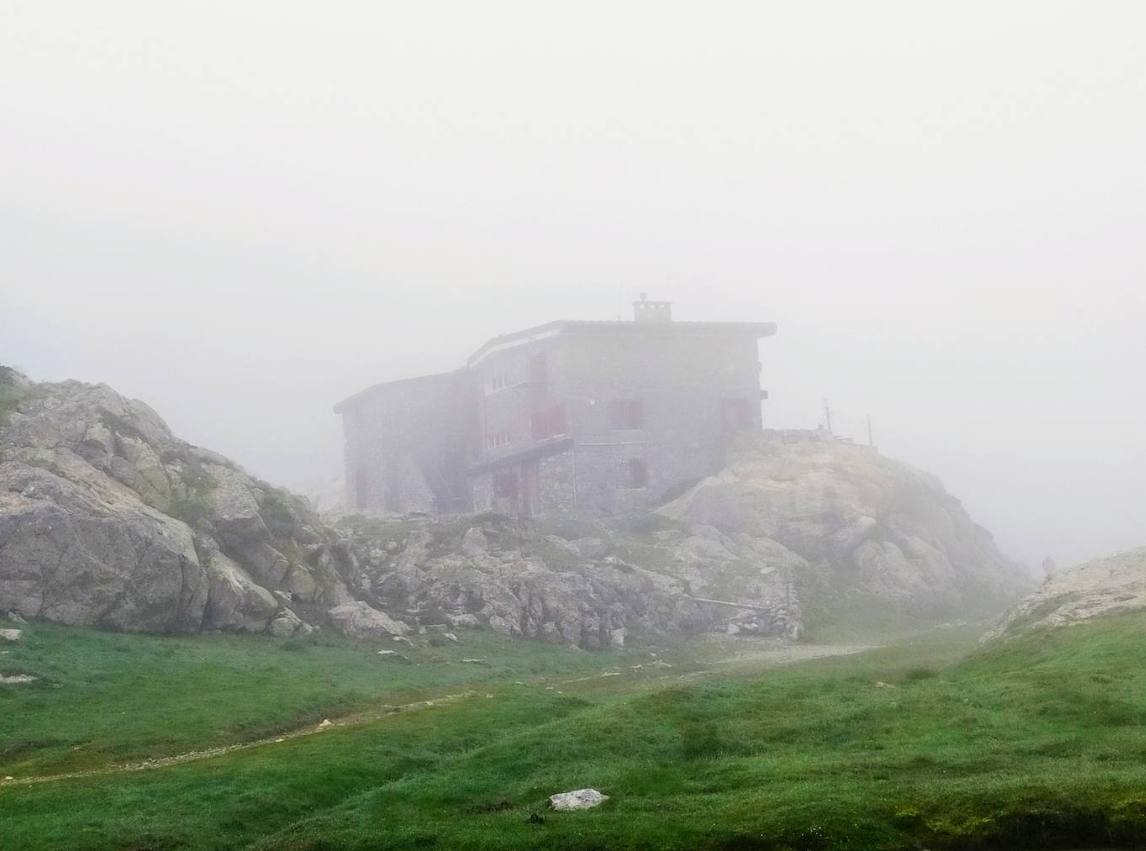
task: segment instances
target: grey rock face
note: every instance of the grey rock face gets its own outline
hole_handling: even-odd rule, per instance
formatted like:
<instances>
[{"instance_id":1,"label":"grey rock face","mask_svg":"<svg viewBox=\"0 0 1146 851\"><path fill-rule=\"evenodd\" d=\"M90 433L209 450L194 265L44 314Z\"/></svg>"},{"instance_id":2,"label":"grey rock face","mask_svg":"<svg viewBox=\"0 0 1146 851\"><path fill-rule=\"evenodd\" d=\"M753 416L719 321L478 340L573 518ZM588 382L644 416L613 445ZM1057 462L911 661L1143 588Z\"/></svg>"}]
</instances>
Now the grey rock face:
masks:
<instances>
[{"instance_id":1,"label":"grey rock face","mask_svg":"<svg viewBox=\"0 0 1146 851\"><path fill-rule=\"evenodd\" d=\"M301 616L271 592L284 585L300 593L302 607L341 602L347 596L336 571L318 564L326 544L325 528L298 499L253 478L222 457L176 439L158 416L143 403L125 399L109 388L72 382L36 385L6 370L0 378L19 400L0 429L0 610L70 624L90 624L125 630L162 632L226 629L292 634L306 627Z\"/></svg>"},{"instance_id":2,"label":"grey rock face","mask_svg":"<svg viewBox=\"0 0 1146 851\"><path fill-rule=\"evenodd\" d=\"M1139 548L1056 572L1049 576L1039 589L1013 606L984 640L1021 635L1033 630L1064 627L1115 614L1146 610L1146 548Z\"/></svg>"},{"instance_id":3,"label":"grey rock face","mask_svg":"<svg viewBox=\"0 0 1146 851\"><path fill-rule=\"evenodd\" d=\"M705 480L658 512L683 523L706 524L744 547L755 547L761 562L785 572L803 603L823 608L845 608L853 601L899 608L918 616L935 618L1003 610L1029 583L1019 567L1000 554L988 532L973 523L958 500L949 495L935 477L882 456L870 448L828 439L800 439L799 433L745 435L727 470Z\"/></svg>"},{"instance_id":4,"label":"grey rock face","mask_svg":"<svg viewBox=\"0 0 1146 851\"><path fill-rule=\"evenodd\" d=\"M360 638L382 638L406 635L409 631L408 627L362 601L352 601L330 609L329 614L336 627L348 635Z\"/></svg>"},{"instance_id":5,"label":"grey rock face","mask_svg":"<svg viewBox=\"0 0 1146 851\"><path fill-rule=\"evenodd\" d=\"M799 603L781 604L783 574L773 565L760 565L760 552L751 541L739 542L712 530L713 541L676 527L651 533L594 526L590 545L547 533L545 524L484 516L463 532L456 524L420 518L403 521L348 517L341 525L359 556L347 583L354 593L391 612L403 612L428 624L447 623L455 627L483 626L508 637L525 637L593 649L623 646L629 634L697 631L716 627L746 610L754 613L754 627L744 632L794 637L799 631ZM738 609L734 601L752 601L753 609ZM777 600L766 612L764 600Z\"/></svg>"}]
</instances>

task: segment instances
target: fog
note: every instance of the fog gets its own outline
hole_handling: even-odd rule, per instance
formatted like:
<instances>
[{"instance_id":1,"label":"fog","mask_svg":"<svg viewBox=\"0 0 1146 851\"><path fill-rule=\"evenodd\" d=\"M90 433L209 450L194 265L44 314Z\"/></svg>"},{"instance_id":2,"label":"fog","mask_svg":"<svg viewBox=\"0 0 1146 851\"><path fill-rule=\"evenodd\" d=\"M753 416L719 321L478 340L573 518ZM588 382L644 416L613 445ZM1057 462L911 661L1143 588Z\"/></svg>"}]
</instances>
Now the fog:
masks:
<instances>
[{"instance_id":1,"label":"fog","mask_svg":"<svg viewBox=\"0 0 1146 851\"><path fill-rule=\"evenodd\" d=\"M1146 381L1146 238L1146 7L1134 2L707 4L617 3L540 4L19 2L0 0L0 359L38 378L104 381L153 405L183 437L226 453L259 475L308 493L328 492L341 475L340 429L331 404L373 382L455 367L488 337L557 318L625 318L637 293L674 301L677 320L775 320L780 333L761 342L767 426L815 427L827 398L837 432L865 441L868 414L881 451L935 472L1011 555L1034 565L1049 553L1061 564L1146 543Z\"/></svg>"}]
</instances>

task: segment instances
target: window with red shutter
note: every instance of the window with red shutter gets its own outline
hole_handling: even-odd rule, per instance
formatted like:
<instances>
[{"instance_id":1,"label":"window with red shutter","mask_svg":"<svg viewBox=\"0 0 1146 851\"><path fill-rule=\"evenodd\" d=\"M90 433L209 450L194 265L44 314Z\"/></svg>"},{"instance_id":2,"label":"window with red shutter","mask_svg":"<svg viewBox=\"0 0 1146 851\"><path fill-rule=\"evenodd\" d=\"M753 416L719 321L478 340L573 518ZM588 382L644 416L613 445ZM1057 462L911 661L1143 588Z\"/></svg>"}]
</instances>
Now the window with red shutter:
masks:
<instances>
[{"instance_id":1,"label":"window with red shutter","mask_svg":"<svg viewBox=\"0 0 1146 851\"><path fill-rule=\"evenodd\" d=\"M534 440L542 440L561 435L566 434L568 429L566 411L564 404L557 404L544 410L536 412L531 416L531 432Z\"/></svg>"}]
</instances>

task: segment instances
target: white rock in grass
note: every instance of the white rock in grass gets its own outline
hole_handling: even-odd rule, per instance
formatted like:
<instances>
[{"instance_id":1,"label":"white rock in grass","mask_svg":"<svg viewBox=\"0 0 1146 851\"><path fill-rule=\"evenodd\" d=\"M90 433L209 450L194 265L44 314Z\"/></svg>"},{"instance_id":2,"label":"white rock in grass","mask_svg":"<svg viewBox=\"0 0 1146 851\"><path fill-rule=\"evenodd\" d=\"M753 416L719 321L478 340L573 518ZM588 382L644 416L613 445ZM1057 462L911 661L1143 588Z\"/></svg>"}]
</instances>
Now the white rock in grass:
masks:
<instances>
[{"instance_id":1,"label":"white rock in grass","mask_svg":"<svg viewBox=\"0 0 1146 851\"><path fill-rule=\"evenodd\" d=\"M551 809L558 811L572 811L589 809L598 806L610 798L595 789L582 789L550 796L549 801Z\"/></svg>"},{"instance_id":2,"label":"white rock in grass","mask_svg":"<svg viewBox=\"0 0 1146 851\"><path fill-rule=\"evenodd\" d=\"M16 629L0 629L0 640L12 642L20 641L22 638L22 630Z\"/></svg>"}]
</instances>

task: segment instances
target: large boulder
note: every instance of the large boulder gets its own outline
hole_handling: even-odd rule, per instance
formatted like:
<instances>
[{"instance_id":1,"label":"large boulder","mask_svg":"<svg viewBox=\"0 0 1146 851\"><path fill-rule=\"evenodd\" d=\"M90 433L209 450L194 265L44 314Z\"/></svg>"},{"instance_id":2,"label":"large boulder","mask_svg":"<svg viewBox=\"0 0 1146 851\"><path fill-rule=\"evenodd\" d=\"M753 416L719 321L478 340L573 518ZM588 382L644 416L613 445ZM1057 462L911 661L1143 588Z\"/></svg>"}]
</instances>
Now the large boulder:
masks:
<instances>
[{"instance_id":1,"label":"large boulder","mask_svg":"<svg viewBox=\"0 0 1146 851\"><path fill-rule=\"evenodd\" d=\"M304 622L291 606L317 608L349 599L337 572L324 565L325 549L337 539L296 497L251 477L227 459L175 438L160 417L145 404L124 398L106 386L79 383L35 384L9 369L0 369L0 548L0 610L70 624L88 624L126 630L166 632L206 629L267 630L273 622L278 634L303 628Z\"/></svg>"},{"instance_id":2,"label":"large boulder","mask_svg":"<svg viewBox=\"0 0 1146 851\"><path fill-rule=\"evenodd\" d=\"M774 564L791 578L805 604L836 611L854 605L894 607L921 617L935 618L1003 610L1029 583L1022 570L999 552L990 534L972 521L958 500L949 495L936 477L883 456L871 448L837 440L821 432L766 432L743 436L733 452L729 466L658 510L658 515L688 524L703 524L732 539L754 542L763 564Z\"/></svg>"},{"instance_id":3,"label":"large boulder","mask_svg":"<svg viewBox=\"0 0 1146 851\"><path fill-rule=\"evenodd\" d=\"M407 635L409 627L374 608L364 601L351 601L330 609L329 614L335 625L346 634L358 638L382 638Z\"/></svg>"}]
</instances>

